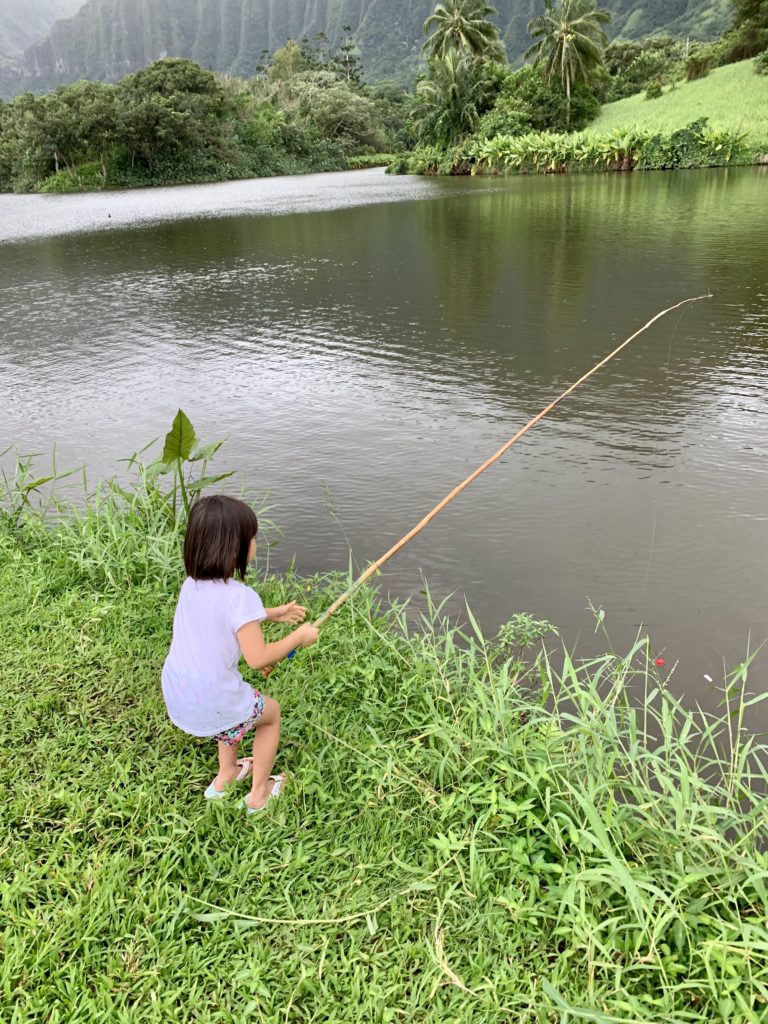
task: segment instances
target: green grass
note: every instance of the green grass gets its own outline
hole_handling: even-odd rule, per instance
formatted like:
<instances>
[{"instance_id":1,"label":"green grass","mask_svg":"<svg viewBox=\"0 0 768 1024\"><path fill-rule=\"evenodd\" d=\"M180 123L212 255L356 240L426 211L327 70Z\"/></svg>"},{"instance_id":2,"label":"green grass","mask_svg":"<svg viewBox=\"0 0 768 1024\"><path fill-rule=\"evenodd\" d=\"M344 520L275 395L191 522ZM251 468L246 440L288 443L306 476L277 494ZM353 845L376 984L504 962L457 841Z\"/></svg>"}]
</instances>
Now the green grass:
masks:
<instances>
[{"instance_id":1,"label":"green grass","mask_svg":"<svg viewBox=\"0 0 768 1024\"><path fill-rule=\"evenodd\" d=\"M365 169L370 168L385 167L391 163L395 158L395 154L387 154L377 153L348 157L348 165L350 169Z\"/></svg>"},{"instance_id":2,"label":"green grass","mask_svg":"<svg viewBox=\"0 0 768 1024\"><path fill-rule=\"evenodd\" d=\"M595 133L604 134L617 129L637 127L663 131L675 131L703 117L709 118L710 126L716 129L748 132L754 145L764 142L768 151L768 76L755 74L753 59L713 70L706 78L665 89L665 95L656 99L646 101L644 93L604 106L598 118L589 128Z\"/></svg>"},{"instance_id":3,"label":"green grass","mask_svg":"<svg viewBox=\"0 0 768 1024\"><path fill-rule=\"evenodd\" d=\"M521 677L518 645L530 640L531 623L516 619L500 639L485 639L471 617L466 636L447 626L434 607L416 630L398 607L381 608L370 591L361 594L326 626L319 644L274 672L268 689L283 704L284 732L278 765L291 776L286 794L262 816L246 819L231 800L209 807L201 795L214 773L214 749L175 730L166 719L159 684L180 577L179 528L150 495L122 498L106 489L84 509L67 511L46 526L28 511L0 516L2 799L0 806L0 1019L11 1024L167 1024L171 1022L510 1024L608 1022L760 1024L768 1014L767 871L766 747L740 734L743 680L733 679L731 717L715 722L682 709L661 685L643 640L625 658L610 654L583 664L544 655ZM301 595L317 615L346 582L332 577L309 581L290 575L261 582L268 604Z\"/></svg>"}]
</instances>

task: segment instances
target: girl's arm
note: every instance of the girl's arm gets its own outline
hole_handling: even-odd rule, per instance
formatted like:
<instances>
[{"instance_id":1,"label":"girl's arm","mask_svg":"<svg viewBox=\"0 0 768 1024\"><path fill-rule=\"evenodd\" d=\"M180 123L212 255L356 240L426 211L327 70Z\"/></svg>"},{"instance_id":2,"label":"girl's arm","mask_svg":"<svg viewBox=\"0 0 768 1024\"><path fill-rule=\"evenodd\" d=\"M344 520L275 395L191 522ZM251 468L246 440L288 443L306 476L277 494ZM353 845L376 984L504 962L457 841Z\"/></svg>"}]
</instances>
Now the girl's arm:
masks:
<instances>
[{"instance_id":1,"label":"girl's arm","mask_svg":"<svg viewBox=\"0 0 768 1024\"><path fill-rule=\"evenodd\" d=\"M236 634L239 645L245 660L251 668L260 669L273 665L287 657L297 647L310 647L317 639L320 631L313 625L308 622L276 642L268 644L264 639L259 623L254 620L241 627Z\"/></svg>"}]
</instances>

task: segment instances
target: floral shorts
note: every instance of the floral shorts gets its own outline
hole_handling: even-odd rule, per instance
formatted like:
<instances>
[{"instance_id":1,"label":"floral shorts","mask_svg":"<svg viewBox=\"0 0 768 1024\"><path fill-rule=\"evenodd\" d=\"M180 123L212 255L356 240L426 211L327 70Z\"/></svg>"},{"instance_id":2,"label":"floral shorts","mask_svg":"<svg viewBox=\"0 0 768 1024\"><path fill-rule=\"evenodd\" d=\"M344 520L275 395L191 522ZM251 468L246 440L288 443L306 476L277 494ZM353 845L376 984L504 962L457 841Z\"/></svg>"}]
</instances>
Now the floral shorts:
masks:
<instances>
[{"instance_id":1,"label":"floral shorts","mask_svg":"<svg viewBox=\"0 0 768 1024\"><path fill-rule=\"evenodd\" d=\"M221 742L229 746L236 746L243 738L260 720L263 716L265 704L265 697L254 687L253 692L255 700L253 712L245 721L211 737L213 742Z\"/></svg>"}]
</instances>

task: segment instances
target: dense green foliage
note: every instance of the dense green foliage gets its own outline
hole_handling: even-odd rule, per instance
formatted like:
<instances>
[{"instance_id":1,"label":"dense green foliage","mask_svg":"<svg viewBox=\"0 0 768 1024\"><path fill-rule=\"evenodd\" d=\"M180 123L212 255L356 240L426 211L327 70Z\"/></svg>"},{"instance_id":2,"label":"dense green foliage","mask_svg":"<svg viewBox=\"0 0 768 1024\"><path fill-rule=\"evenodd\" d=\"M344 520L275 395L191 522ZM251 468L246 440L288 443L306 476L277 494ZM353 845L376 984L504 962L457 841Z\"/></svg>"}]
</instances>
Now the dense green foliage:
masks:
<instances>
[{"instance_id":1,"label":"dense green foliage","mask_svg":"<svg viewBox=\"0 0 768 1024\"><path fill-rule=\"evenodd\" d=\"M486 4L477 0L450 0L437 4L433 13L424 23L424 32L429 36L422 47L428 60L427 71L418 81L414 101L413 117L417 137L420 142L445 147L452 146L475 130L482 115L493 105L506 73L498 31L490 17L497 12Z\"/></svg>"},{"instance_id":2,"label":"dense green foliage","mask_svg":"<svg viewBox=\"0 0 768 1024\"><path fill-rule=\"evenodd\" d=\"M604 171L663 170L755 163L757 153L742 133L711 129L703 119L678 130L664 133L638 129L621 129L602 136L592 131L578 133L542 132L508 135L499 134L485 139L469 139L451 149L421 149L393 161L389 169L391 173L444 174L522 174L587 173Z\"/></svg>"},{"instance_id":3,"label":"dense green foliage","mask_svg":"<svg viewBox=\"0 0 768 1024\"><path fill-rule=\"evenodd\" d=\"M729 34L730 48L729 56L731 60L745 59L768 49L768 0L731 0L736 10L733 32Z\"/></svg>"},{"instance_id":4,"label":"dense green foliage","mask_svg":"<svg viewBox=\"0 0 768 1024\"><path fill-rule=\"evenodd\" d=\"M608 75L596 86L601 99L605 103L613 102L642 92L652 82L660 81L666 85L683 77L685 68L684 57L685 49L683 44L668 36L656 36L641 41L613 42L607 48L605 54L605 69Z\"/></svg>"},{"instance_id":5,"label":"dense green foliage","mask_svg":"<svg viewBox=\"0 0 768 1024\"><path fill-rule=\"evenodd\" d=\"M369 78L392 78L413 82L421 67L422 26L434 8L434 0L287 0L145 0L89 0L74 20L58 24L48 39L32 47L25 56L21 74L14 72L0 81L0 94L14 94L26 87L39 91L82 78L112 81L165 55L194 59L206 67L248 78L256 72L262 51L272 52L289 41L324 32L334 46L343 41L345 24L350 26ZM635 39L663 31L682 39L714 39L728 27L732 16L730 0L645 0L640 7L635 0L603 0L614 17L611 33L623 39ZM496 0L500 33L511 61L517 60L530 42L526 27L531 18L541 13L542 0Z\"/></svg>"},{"instance_id":6,"label":"dense green foliage","mask_svg":"<svg viewBox=\"0 0 768 1024\"><path fill-rule=\"evenodd\" d=\"M651 122L639 110L633 120L612 122L613 134L601 133L600 139L552 138L546 133L582 130L598 116L601 104L640 94L646 100L663 101L667 89L676 90L684 78L690 84L707 77L711 67L728 62L739 23L717 43L684 45L665 36L634 42L608 43L604 28L611 20L608 10L597 8L594 0L545 0L545 13L533 19L528 26L534 41L527 54L535 63L517 71L468 50L450 49L448 9L439 4L440 19L427 22L426 30L443 24L444 36L431 36L431 48L448 39L446 57L431 57L428 72L417 86L414 113L419 151L391 162L391 169L403 173L466 173L492 169L539 169L581 171L606 166L629 170L639 167L718 166L735 159L743 163L760 158L764 143L759 103L748 112L744 105L758 88L748 86L742 96L729 95L731 107L724 124L718 115L713 134L708 128L695 143L679 151L676 138L690 135L692 124L705 123L710 112L720 114L722 99L698 93L697 100L715 100L710 106L700 104L672 120L661 123L662 131L644 131ZM656 137L655 149L648 143L643 158L627 154L606 163L601 150L623 136ZM497 142L500 156L477 160L477 154L493 154ZM752 68L760 74L763 64L760 60Z\"/></svg>"},{"instance_id":7,"label":"dense green foliage","mask_svg":"<svg viewBox=\"0 0 768 1024\"><path fill-rule=\"evenodd\" d=\"M577 1024L761 1024L768 1005L766 799L766 747L742 732L746 668L731 676L721 720L685 711L663 686L645 640L628 653L575 664L564 652L533 657L548 626L516 614L493 640L471 620L464 634L446 624L431 604L419 628L365 591L329 622L318 645L274 673L268 689L282 703L284 731L278 765L290 776L285 795L262 816L246 819L232 799L208 806L201 794L215 772L215 749L178 731L167 720L158 684L181 578L180 523L144 472L136 484L108 485L46 525L29 507L30 466L1 496L0 585L4 598L0 653L3 738L0 866L4 873L0 1013L9 1024L114 1022L228 1024L234 1020L470 1024ZM317 616L347 581L287 574L257 584L268 605L299 597Z\"/></svg>"},{"instance_id":8,"label":"dense green foliage","mask_svg":"<svg viewBox=\"0 0 768 1024\"><path fill-rule=\"evenodd\" d=\"M545 78L549 83L558 79L566 98L566 126L570 126L571 97L576 84L590 85L596 73L603 65L608 39L604 27L612 21L610 12L596 6L595 0L545 0L545 12L529 22L528 29L534 42L525 55L533 60L535 67L541 66Z\"/></svg>"},{"instance_id":9,"label":"dense green foliage","mask_svg":"<svg viewBox=\"0 0 768 1024\"><path fill-rule=\"evenodd\" d=\"M432 58L428 73L417 84L414 109L415 127L419 141L445 147L453 145L475 130L483 113L490 109L498 92L503 73L502 67L492 62L470 59L455 51L449 50L444 56Z\"/></svg>"},{"instance_id":10,"label":"dense green foliage","mask_svg":"<svg viewBox=\"0 0 768 1024\"><path fill-rule=\"evenodd\" d=\"M600 106L589 83L589 74L601 60L603 35L598 25L606 19L601 12L596 12L592 0L576 0L580 11L597 19L596 35L580 21L590 56L589 62L579 49L572 52L574 64L563 80L551 72L553 64L561 65L558 40L543 39L536 51L541 57L550 43L555 48L542 69L527 66L516 72L498 59L497 39L489 18L490 9L484 4L477 6L470 0L465 11L460 0L451 8L438 3L435 15L425 23L425 32L431 33L425 45L429 60L427 73L417 83L413 114L418 143L448 150L475 133L486 138L499 133L514 134L532 129L566 129L570 126L581 127L595 116ZM554 16L555 11L550 4L547 17ZM569 37L574 35L568 23ZM536 20L531 26L538 31Z\"/></svg>"},{"instance_id":11,"label":"dense green foliage","mask_svg":"<svg viewBox=\"0 0 768 1024\"><path fill-rule=\"evenodd\" d=\"M190 61L162 60L126 78L117 85L81 81L40 98L28 93L0 108L0 189L70 191L86 188L214 180L300 171L345 168L349 157L364 155L403 143L407 111L402 91L391 89L377 101L360 85L357 65L343 54L290 44L269 61L260 76L248 82L219 78Z\"/></svg>"},{"instance_id":12,"label":"dense green foliage","mask_svg":"<svg viewBox=\"0 0 768 1024\"><path fill-rule=\"evenodd\" d=\"M599 112L599 102L593 90L583 85L576 85L573 89L569 111L566 98L558 82L547 82L538 70L527 65L519 70L506 72L492 108L480 119L475 134L488 139L498 134L513 135L533 131L564 130L570 117L570 126L578 131L590 123Z\"/></svg>"}]
</instances>

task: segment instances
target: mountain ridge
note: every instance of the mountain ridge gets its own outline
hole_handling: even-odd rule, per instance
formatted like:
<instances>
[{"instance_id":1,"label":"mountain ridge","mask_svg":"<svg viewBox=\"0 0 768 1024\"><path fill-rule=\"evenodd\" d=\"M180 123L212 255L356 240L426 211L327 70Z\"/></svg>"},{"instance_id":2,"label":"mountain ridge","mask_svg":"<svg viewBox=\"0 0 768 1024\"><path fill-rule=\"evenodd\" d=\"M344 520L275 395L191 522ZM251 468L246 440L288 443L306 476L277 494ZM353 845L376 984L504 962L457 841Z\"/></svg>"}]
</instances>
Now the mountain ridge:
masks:
<instances>
[{"instance_id":1,"label":"mountain ridge","mask_svg":"<svg viewBox=\"0 0 768 1024\"><path fill-rule=\"evenodd\" d=\"M24 51L34 44L44 39L58 20L73 15L83 4L84 0L0 0L0 62L10 63L19 62Z\"/></svg>"},{"instance_id":2,"label":"mountain ridge","mask_svg":"<svg viewBox=\"0 0 768 1024\"><path fill-rule=\"evenodd\" d=\"M423 22L433 10L435 0L152 0L87 0L74 16L56 22L46 38L28 47L3 80L6 94L28 88L39 91L82 78L113 81L163 56L187 57L215 70L248 77L256 72L263 51L273 51L291 38L311 37L322 31L334 46L344 38L344 25L350 25L369 78L412 80L419 69ZM731 0L647 0L639 8L634 0L601 0L614 15L611 35L630 39L662 31L684 37L711 39L727 28L731 17ZM498 20L511 61L519 57L529 43L526 24L543 6L541 0L497 0ZM79 0L23 0L27 3L72 5ZM20 7L22 0L4 0Z\"/></svg>"}]
</instances>

